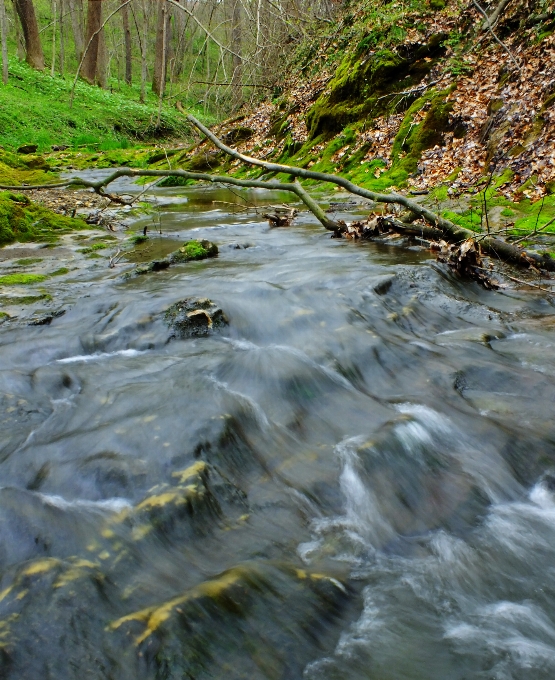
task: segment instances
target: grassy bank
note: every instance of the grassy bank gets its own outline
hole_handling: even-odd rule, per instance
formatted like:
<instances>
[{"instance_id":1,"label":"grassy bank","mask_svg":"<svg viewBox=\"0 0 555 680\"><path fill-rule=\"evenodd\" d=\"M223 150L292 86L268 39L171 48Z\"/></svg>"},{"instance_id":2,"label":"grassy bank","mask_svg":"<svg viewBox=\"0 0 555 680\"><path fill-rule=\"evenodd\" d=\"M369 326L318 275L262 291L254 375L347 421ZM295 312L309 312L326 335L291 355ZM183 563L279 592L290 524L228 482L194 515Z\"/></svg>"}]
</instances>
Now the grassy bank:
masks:
<instances>
[{"instance_id":1,"label":"grassy bank","mask_svg":"<svg viewBox=\"0 0 555 680\"><path fill-rule=\"evenodd\" d=\"M14 242L27 242L36 241L48 243L54 242L63 234L74 230L90 228L83 220L60 215L30 201L25 195L8 192L0 192L0 246L4 246Z\"/></svg>"},{"instance_id":2,"label":"grassy bank","mask_svg":"<svg viewBox=\"0 0 555 680\"><path fill-rule=\"evenodd\" d=\"M167 104L163 104L159 126L157 125L158 102L149 89L146 104L139 103L139 87L121 85L119 90L106 90L78 81L73 106L69 106L72 83L72 77L51 76L47 73L35 71L22 62L12 58L9 65L10 78L8 84L0 87L0 146L12 151L24 144L37 144L39 153L50 151L52 145L68 145L72 147L93 146L101 150L127 148L138 143L187 137L189 129L180 113ZM194 110L190 102L183 102Z\"/></svg>"}]
</instances>

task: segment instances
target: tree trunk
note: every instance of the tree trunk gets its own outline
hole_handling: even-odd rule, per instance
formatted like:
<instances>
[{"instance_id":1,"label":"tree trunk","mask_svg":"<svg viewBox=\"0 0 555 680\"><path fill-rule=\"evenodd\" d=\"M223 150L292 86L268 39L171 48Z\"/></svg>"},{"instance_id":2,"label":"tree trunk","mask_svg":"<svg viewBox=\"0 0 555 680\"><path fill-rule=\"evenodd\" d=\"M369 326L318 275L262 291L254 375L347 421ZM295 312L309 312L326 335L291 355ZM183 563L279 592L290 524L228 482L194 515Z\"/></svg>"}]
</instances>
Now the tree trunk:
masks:
<instances>
[{"instance_id":1,"label":"tree trunk","mask_svg":"<svg viewBox=\"0 0 555 680\"><path fill-rule=\"evenodd\" d=\"M0 36L2 60L2 79L4 85L8 83L8 59L7 36L7 19L4 0L0 0Z\"/></svg>"},{"instance_id":2,"label":"tree trunk","mask_svg":"<svg viewBox=\"0 0 555 680\"><path fill-rule=\"evenodd\" d=\"M80 63L84 49L84 41L82 19L82 0L69 0L69 8L71 19L71 23L77 62Z\"/></svg>"},{"instance_id":3,"label":"tree trunk","mask_svg":"<svg viewBox=\"0 0 555 680\"><path fill-rule=\"evenodd\" d=\"M65 63L65 46L64 21L65 7L64 0L60 0L60 50L59 54L60 62L60 75L64 75Z\"/></svg>"},{"instance_id":4,"label":"tree trunk","mask_svg":"<svg viewBox=\"0 0 555 680\"><path fill-rule=\"evenodd\" d=\"M233 52L232 57L232 104L234 112L239 109L243 101L242 90L242 71L241 46L242 40L241 9L239 0L233 0L231 40L231 48Z\"/></svg>"},{"instance_id":5,"label":"tree trunk","mask_svg":"<svg viewBox=\"0 0 555 680\"><path fill-rule=\"evenodd\" d=\"M102 3L97 0L88 0L87 20L85 46L86 52L81 69L81 77L91 84L94 84L97 72L100 38L99 34L94 35L100 29L102 22Z\"/></svg>"},{"instance_id":6,"label":"tree trunk","mask_svg":"<svg viewBox=\"0 0 555 680\"><path fill-rule=\"evenodd\" d=\"M167 5L164 1L164 16L162 36L162 44L163 46L161 64L160 90L158 95L159 99L158 104L158 112L156 126L158 129L160 126L161 119L162 103L165 89L166 77L166 63L167 35L167 29L170 25L166 20Z\"/></svg>"},{"instance_id":7,"label":"tree trunk","mask_svg":"<svg viewBox=\"0 0 555 680\"><path fill-rule=\"evenodd\" d=\"M146 0L143 0L142 15L143 22L142 25L142 37L139 35L141 50L141 90L140 99L141 103L144 103L146 99L147 64L147 51L148 29L148 25L146 4ZM137 30L139 33L139 29L137 25Z\"/></svg>"},{"instance_id":8,"label":"tree trunk","mask_svg":"<svg viewBox=\"0 0 555 680\"><path fill-rule=\"evenodd\" d=\"M53 16L52 29L52 45L51 68L51 77L54 77L55 73L56 51L56 40L57 18L57 4L56 0L52 0L52 12Z\"/></svg>"},{"instance_id":9,"label":"tree trunk","mask_svg":"<svg viewBox=\"0 0 555 680\"><path fill-rule=\"evenodd\" d=\"M158 0L157 28L156 32L155 57L152 87L153 92L159 96L165 90L165 79L167 48L167 24L168 18L167 5L165 0Z\"/></svg>"},{"instance_id":10,"label":"tree trunk","mask_svg":"<svg viewBox=\"0 0 555 680\"><path fill-rule=\"evenodd\" d=\"M32 67L38 70L44 70L45 65L44 58L35 11L32 0L14 0L14 5L22 27L25 42L26 56L27 63Z\"/></svg>"},{"instance_id":11,"label":"tree trunk","mask_svg":"<svg viewBox=\"0 0 555 680\"><path fill-rule=\"evenodd\" d=\"M99 34L98 55L97 59L96 82L102 89L108 89L109 62L108 50L106 43L106 34L104 29L102 29Z\"/></svg>"},{"instance_id":12,"label":"tree trunk","mask_svg":"<svg viewBox=\"0 0 555 680\"><path fill-rule=\"evenodd\" d=\"M129 20L128 7L126 4L122 9L122 17L124 37L125 55L125 81L127 85L132 85L132 52L131 33L129 25Z\"/></svg>"}]
</instances>

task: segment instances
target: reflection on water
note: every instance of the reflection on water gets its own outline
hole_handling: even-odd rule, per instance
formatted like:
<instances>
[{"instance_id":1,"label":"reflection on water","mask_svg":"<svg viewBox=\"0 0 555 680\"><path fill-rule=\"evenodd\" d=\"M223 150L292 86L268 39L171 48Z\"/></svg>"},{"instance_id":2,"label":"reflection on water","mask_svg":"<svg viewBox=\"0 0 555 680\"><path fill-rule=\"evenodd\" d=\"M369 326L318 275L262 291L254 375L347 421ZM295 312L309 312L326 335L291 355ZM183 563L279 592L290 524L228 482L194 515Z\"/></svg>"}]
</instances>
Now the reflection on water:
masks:
<instances>
[{"instance_id":1,"label":"reflection on water","mask_svg":"<svg viewBox=\"0 0 555 680\"><path fill-rule=\"evenodd\" d=\"M545 298L520 292L490 292L454 279L419 251L333 240L305 215L292 228L271 230L255 212L233 212L234 192L157 189L163 234L136 249L166 248L186 238L206 238L219 244L220 256L126 281L100 270L67 293L66 314L39 328L14 324L0 328L1 435L0 542L0 667L5 678L255 678L463 680L476 677L515 680L552 678L555 670L555 591L551 585L555 553L554 398L554 309ZM210 298L226 312L230 325L208 337L174 340L163 316L168 306L187 297ZM258 204L283 202L284 196L250 192L242 196Z\"/></svg>"}]
</instances>

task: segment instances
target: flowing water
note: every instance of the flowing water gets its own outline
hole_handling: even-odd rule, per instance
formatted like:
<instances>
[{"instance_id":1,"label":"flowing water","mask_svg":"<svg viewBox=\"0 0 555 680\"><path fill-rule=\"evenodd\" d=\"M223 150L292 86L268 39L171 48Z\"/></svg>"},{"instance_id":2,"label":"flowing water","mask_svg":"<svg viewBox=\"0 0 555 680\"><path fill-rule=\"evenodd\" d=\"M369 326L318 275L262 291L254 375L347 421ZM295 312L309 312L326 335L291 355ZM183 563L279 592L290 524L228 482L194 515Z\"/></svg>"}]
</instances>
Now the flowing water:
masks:
<instances>
[{"instance_id":1,"label":"flowing water","mask_svg":"<svg viewBox=\"0 0 555 680\"><path fill-rule=\"evenodd\" d=\"M202 679L411 680L545 680L555 678L555 308L543 295L513 290L489 292L454 278L423 251L334 240L303 214L292 228L271 230L261 216L233 210L246 197L261 204L284 199L276 195L181 188L157 191L162 236L152 236L138 260L166 253L187 238L207 238L219 244L219 257L127 280L103 265L59 288L66 314L39 328L16 323L0 326L1 433L0 448L0 678ZM188 297L209 298L224 310L230 325L206 337L172 339L163 313L171 304ZM154 223L146 216L135 227Z\"/></svg>"}]
</instances>

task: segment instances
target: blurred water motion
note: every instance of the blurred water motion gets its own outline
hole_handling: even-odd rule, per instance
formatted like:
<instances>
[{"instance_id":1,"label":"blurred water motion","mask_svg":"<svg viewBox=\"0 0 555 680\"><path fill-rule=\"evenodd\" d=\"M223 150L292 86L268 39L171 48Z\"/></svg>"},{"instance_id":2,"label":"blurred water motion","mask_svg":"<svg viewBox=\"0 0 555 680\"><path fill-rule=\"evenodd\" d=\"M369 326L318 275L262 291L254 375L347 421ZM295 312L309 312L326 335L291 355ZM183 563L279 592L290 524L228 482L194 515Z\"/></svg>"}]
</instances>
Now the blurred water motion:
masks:
<instances>
[{"instance_id":1,"label":"blurred water motion","mask_svg":"<svg viewBox=\"0 0 555 680\"><path fill-rule=\"evenodd\" d=\"M68 310L48 326L3 325L0 331L0 371L2 411L0 514L0 675L4 678L230 679L387 680L552 679L555 673L555 500L553 403L555 399L555 309L542 296L518 292L492 293L454 279L429 260L426 252L333 240L305 215L292 228L272 230L253 213L234 214L226 202L241 201L234 192L179 189L157 190L164 239L206 238L219 244L220 257L123 282L100 270L89 280L59 288L59 300ZM224 310L230 325L206 337L171 341L163 310L184 297L210 298ZM252 192L259 204L282 201L284 197Z\"/></svg>"}]
</instances>

